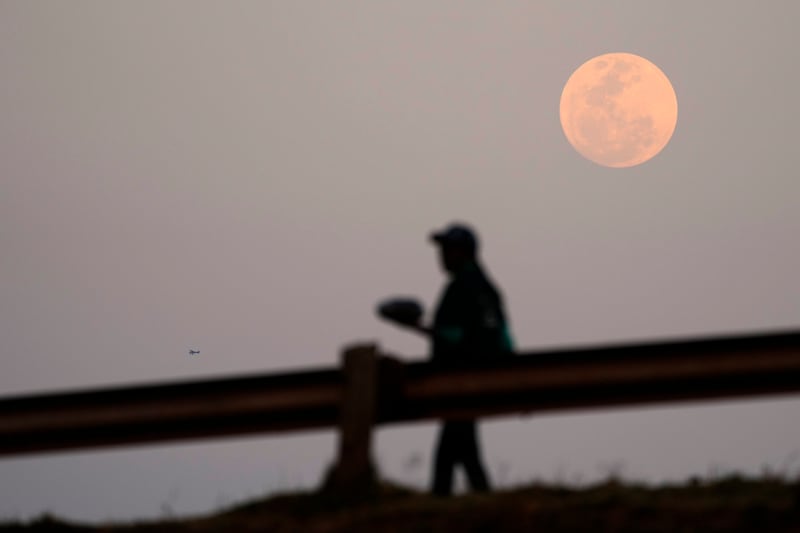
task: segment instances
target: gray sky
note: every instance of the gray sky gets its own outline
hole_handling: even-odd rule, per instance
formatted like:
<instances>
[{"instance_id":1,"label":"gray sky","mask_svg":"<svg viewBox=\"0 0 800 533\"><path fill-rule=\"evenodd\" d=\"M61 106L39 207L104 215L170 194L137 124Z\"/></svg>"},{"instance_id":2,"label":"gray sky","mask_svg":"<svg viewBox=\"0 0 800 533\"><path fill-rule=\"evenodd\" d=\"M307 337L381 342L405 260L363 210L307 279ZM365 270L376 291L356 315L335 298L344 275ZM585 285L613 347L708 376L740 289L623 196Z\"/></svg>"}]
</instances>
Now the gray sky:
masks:
<instances>
[{"instance_id":1,"label":"gray sky","mask_svg":"<svg viewBox=\"0 0 800 533\"><path fill-rule=\"evenodd\" d=\"M425 237L451 220L467 220L480 231L486 265L504 291L517 343L522 349L792 328L800 325L798 226L798 87L796 25L800 4L788 1L430 2L73 2L5 0L0 12L0 394L250 373L335 364L342 344L374 338L385 349L419 359L428 351L424 342L375 320L374 302L391 294L417 295L431 307L444 280ZM756 473L765 466L793 473L800 471L800 400L790 399L491 420L482 425L484 452L491 474L502 485L542 478L586 483L622 465L624 476L653 482L733 470ZM23 518L45 511L92 520L200 512L270 491L314 486L336 450L332 432L0 460L0 518ZM628 169L602 168L580 157L566 141L559 123L559 97L571 72L592 56L619 51L646 56L670 77L678 97L678 125L670 144L650 162ZM417 424L379 432L375 452L387 477L421 487L426 485L435 425Z\"/></svg>"}]
</instances>

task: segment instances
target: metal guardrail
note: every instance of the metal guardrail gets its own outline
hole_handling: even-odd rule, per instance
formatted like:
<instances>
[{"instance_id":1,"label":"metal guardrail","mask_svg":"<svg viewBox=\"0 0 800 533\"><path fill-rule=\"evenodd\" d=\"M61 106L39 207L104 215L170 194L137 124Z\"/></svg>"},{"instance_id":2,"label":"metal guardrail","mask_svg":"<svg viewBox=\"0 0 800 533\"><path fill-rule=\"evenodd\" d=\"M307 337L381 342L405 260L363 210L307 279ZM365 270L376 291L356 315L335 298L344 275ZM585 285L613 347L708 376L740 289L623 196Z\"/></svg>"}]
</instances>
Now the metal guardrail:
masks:
<instances>
[{"instance_id":1,"label":"metal guardrail","mask_svg":"<svg viewBox=\"0 0 800 533\"><path fill-rule=\"evenodd\" d=\"M795 393L800 392L800 333L789 333L743 336L559 350L528 354L492 364L458 369L438 369L431 364L407 364L400 409L382 419L387 422L456 416L483 416L517 412L532 413L568 409L605 408L615 406Z\"/></svg>"},{"instance_id":2,"label":"metal guardrail","mask_svg":"<svg viewBox=\"0 0 800 533\"><path fill-rule=\"evenodd\" d=\"M793 393L800 392L800 332L783 333L534 352L481 363L448 366L427 362L403 363L396 359L379 356L374 346L363 346L346 351L344 367L292 373L13 397L0 399L0 457L71 449L334 427L341 427L343 455L348 432L355 432L368 455L369 431L372 425L451 417L472 417L557 410Z\"/></svg>"},{"instance_id":3,"label":"metal guardrail","mask_svg":"<svg viewBox=\"0 0 800 533\"><path fill-rule=\"evenodd\" d=\"M102 446L127 445L141 443L332 427L337 423L342 386L342 373L336 369L293 373L124 387L86 391L36 395L0 399L0 456Z\"/></svg>"}]
</instances>

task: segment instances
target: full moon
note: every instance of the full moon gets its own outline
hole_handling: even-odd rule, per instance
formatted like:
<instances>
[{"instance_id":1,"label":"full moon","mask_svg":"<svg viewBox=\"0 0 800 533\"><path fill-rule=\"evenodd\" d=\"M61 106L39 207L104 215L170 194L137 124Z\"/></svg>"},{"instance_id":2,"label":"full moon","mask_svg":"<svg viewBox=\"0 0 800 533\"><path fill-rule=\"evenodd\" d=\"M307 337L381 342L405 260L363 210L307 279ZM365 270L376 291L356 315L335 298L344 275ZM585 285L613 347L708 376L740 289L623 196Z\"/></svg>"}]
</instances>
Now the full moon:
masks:
<instances>
[{"instance_id":1,"label":"full moon","mask_svg":"<svg viewBox=\"0 0 800 533\"><path fill-rule=\"evenodd\" d=\"M677 119L677 98L669 79L656 65L637 55L626 53L607 53L593 58L581 65L569 78L563 89L560 102L560 118L562 127L568 141L581 155L600 165L618 168L635 166L650 160L666 146L675 130Z\"/></svg>"}]
</instances>

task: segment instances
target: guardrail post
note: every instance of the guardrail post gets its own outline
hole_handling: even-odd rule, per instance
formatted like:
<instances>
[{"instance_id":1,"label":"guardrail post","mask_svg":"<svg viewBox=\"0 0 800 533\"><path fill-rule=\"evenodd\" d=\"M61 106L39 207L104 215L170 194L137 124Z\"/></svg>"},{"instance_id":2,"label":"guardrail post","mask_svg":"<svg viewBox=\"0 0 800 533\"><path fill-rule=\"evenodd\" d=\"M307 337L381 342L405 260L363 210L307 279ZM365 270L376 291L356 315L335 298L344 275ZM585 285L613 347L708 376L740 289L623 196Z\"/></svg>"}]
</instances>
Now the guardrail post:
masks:
<instances>
[{"instance_id":1,"label":"guardrail post","mask_svg":"<svg viewBox=\"0 0 800 533\"><path fill-rule=\"evenodd\" d=\"M343 361L344 387L340 411L338 460L330 471L325 484L325 489L346 490L350 493L368 491L377 483L376 474L371 457L371 431L376 418L377 404L378 359L376 345L370 344L352 346L345 349L342 356Z\"/></svg>"}]
</instances>

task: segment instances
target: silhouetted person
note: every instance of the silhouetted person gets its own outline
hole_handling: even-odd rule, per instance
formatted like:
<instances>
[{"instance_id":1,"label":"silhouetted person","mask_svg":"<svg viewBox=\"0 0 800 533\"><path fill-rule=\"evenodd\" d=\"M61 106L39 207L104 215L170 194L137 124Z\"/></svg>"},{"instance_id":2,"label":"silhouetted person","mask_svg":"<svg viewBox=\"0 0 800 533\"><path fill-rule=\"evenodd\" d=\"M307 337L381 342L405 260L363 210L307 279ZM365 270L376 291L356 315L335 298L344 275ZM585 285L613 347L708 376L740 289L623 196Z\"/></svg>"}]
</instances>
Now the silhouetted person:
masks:
<instances>
[{"instance_id":1,"label":"silhouetted person","mask_svg":"<svg viewBox=\"0 0 800 533\"><path fill-rule=\"evenodd\" d=\"M449 277L436 310L432 327L428 328L418 324L419 314L409 302L399 303L396 309L390 310L383 316L429 336L432 342L432 361L445 365L455 365L511 353L513 348L501 296L484 272L478 260L478 242L475 233L467 226L455 224L431 235L431 241L437 245L441 266ZM464 466L471 488L476 491L489 491L489 482L481 460L475 421L470 419L444 421L435 451L432 490L437 495L451 495L454 469L459 464ZM397 316L392 316L392 311L397 311Z\"/></svg>"}]
</instances>

